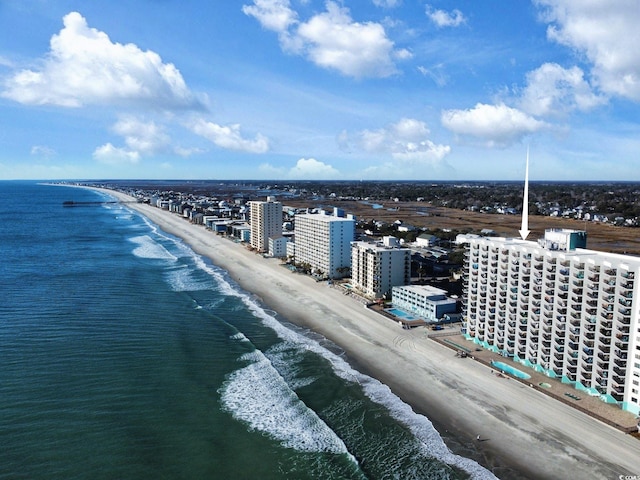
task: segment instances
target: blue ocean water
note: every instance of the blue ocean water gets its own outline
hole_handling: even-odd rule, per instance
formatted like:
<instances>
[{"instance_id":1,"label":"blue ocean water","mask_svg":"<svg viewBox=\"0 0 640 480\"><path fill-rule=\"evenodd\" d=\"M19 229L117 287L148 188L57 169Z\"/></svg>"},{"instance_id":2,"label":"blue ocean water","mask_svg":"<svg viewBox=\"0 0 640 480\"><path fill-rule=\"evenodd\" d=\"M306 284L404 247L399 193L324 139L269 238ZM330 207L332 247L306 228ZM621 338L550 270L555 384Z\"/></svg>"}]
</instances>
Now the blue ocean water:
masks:
<instances>
[{"instance_id":1,"label":"blue ocean water","mask_svg":"<svg viewBox=\"0 0 640 480\"><path fill-rule=\"evenodd\" d=\"M491 474L471 460L451 454L427 418L416 414L385 386L350 367L337 347L311 332L293 326L234 284L224 272L122 204L99 203L110 198L91 190L23 182L0 182L0 288L0 479L361 479L492 478ZM98 203L76 207L63 207L65 200Z\"/></svg>"}]
</instances>

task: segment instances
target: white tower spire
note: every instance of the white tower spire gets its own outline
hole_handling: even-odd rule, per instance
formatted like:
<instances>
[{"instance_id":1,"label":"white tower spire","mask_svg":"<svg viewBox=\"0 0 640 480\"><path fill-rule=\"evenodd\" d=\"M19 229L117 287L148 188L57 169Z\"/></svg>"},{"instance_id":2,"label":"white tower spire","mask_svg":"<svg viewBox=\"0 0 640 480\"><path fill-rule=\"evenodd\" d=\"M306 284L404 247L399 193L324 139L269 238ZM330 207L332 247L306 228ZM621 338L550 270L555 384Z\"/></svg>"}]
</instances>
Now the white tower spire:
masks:
<instances>
[{"instance_id":1,"label":"white tower spire","mask_svg":"<svg viewBox=\"0 0 640 480\"><path fill-rule=\"evenodd\" d=\"M530 232L528 228L528 187L529 177L529 148L527 145L527 151L525 173L525 178L523 198L522 219L521 228L519 232L523 240L527 240L526 239Z\"/></svg>"}]
</instances>

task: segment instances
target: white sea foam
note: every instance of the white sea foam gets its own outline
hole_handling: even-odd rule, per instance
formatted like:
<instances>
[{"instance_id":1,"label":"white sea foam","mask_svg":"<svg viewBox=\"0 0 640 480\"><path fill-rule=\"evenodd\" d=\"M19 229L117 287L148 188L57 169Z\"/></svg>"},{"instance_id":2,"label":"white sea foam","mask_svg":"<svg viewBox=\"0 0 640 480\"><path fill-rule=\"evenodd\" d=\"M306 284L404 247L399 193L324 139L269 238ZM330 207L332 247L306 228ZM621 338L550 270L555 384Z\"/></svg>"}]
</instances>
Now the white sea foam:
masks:
<instances>
[{"instance_id":1,"label":"white sea foam","mask_svg":"<svg viewBox=\"0 0 640 480\"><path fill-rule=\"evenodd\" d=\"M241 332L237 332L237 333L231 336L230 335L230 339L242 341L247 342L249 342L249 339Z\"/></svg>"},{"instance_id":2,"label":"white sea foam","mask_svg":"<svg viewBox=\"0 0 640 480\"><path fill-rule=\"evenodd\" d=\"M288 342L281 342L271 347L265 354L269 359L274 367L289 385L291 389L296 390L302 387L312 384L318 377L306 377L302 376L302 369L300 365L301 356L299 346Z\"/></svg>"},{"instance_id":3,"label":"white sea foam","mask_svg":"<svg viewBox=\"0 0 640 480\"><path fill-rule=\"evenodd\" d=\"M228 283L220 288L226 293L239 297L252 312L257 317L267 326L273 329L279 337L287 342L297 344L301 348L318 354L329 360L336 375L347 381L354 382L360 384L363 391L371 400L386 407L394 418L407 426L421 443L425 455L433 457L445 463L456 466L470 474L472 478L482 480L497 479L492 473L473 460L468 458L457 455L450 451L429 419L422 415L415 413L409 405L404 402L391 391L388 386L354 369L341 357L321 346L319 342L297 333L281 324L274 316L269 314L255 301L254 297L236 289Z\"/></svg>"},{"instance_id":4,"label":"white sea foam","mask_svg":"<svg viewBox=\"0 0 640 480\"><path fill-rule=\"evenodd\" d=\"M245 353L244 354L240 356L239 360L242 361L252 362L253 363L261 361L264 359L264 355L258 350L253 350L253 351Z\"/></svg>"},{"instance_id":5,"label":"white sea foam","mask_svg":"<svg viewBox=\"0 0 640 480\"><path fill-rule=\"evenodd\" d=\"M250 428L262 432L279 441L283 446L305 452L328 452L338 454L348 454L347 448L340 438L310 409L295 394L266 357L260 351L255 351L252 356L248 354L242 355L242 360L255 359L253 363L232 373L222 387L220 391L223 407L233 415L233 417L248 424Z\"/></svg>"},{"instance_id":6,"label":"white sea foam","mask_svg":"<svg viewBox=\"0 0 640 480\"><path fill-rule=\"evenodd\" d=\"M187 265L182 265L166 271L165 276L167 282L173 291L198 291L209 290L215 287L211 279L195 279L193 269Z\"/></svg>"},{"instance_id":7,"label":"white sea foam","mask_svg":"<svg viewBox=\"0 0 640 480\"><path fill-rule=\"evenodd\" d=\"M176 261L177 257L170 253L167 249L147 235L143 235L130 238L129 241L130 241L138 246L133 249L133 254L140 258L169 260Z\"/></svg>"}]
</instances>

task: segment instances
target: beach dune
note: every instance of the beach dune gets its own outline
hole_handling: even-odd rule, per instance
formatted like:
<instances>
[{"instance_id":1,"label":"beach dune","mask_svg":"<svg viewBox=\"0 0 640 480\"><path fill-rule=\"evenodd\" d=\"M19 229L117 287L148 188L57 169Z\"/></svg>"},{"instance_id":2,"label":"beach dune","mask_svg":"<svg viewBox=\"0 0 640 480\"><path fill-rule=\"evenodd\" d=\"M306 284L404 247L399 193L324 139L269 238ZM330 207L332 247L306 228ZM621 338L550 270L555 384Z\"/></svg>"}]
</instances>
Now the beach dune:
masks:
<instances>
[{"instance_id":1,"label":"beach dune","mask_svg":"<svg viewBox=\"0 0 640 480\"><path fill-rule=\"evenodd\" d=\"M640 475L640 441L516 381L507 381L492 374L486 365L467 359L456 358L453 351L427 338L427 329L403 330L396 324L324 282L318 283L309 277L292 273L281 266L278 260L264 258L233 242L173 214L148 205L134 203L129 206L147 217L165 231L181 238L197 252L228 272L242 288L259 296L263 302L287 320L319 333L345 350L348 360L359 370L381 381L415 410L431 419L454 452L474 459L501 478L591 478L616 479L623 475ZM108 190L109 194L126 201L132 200L125 194Z\"/></svg>"}]
</instances>

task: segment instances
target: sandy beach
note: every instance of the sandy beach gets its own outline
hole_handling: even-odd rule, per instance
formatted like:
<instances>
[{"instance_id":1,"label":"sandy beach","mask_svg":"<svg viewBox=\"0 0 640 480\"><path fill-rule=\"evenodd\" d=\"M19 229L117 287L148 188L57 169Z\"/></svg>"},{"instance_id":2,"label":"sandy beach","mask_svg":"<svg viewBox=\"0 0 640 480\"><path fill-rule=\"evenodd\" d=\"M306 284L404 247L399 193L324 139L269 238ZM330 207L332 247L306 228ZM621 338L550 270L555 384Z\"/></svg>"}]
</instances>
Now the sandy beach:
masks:
<instances>
[{"instance_id":1,"label":"sandy beach","mask_svg":"<svg viewBox=\"0 0 640 480\"><path fill-rule=\"evenodd\" d=\"M320 333L345 350L348 360L359 370L383 382L415 410L431 419L454 453L473 458L500 478L589 478L616 479L623 475L640 475L640 441L517 381L507 381L492 374L487 366L469 359L456 358L451 350L427 338L427 329L402 330L399 326L334 288L283 268L279 260L262 258L241 245L219 236L176 215L148 205L131 203L130 207L144 215L165 231L183 239L197 252L228 272L242 288L257 295L282 318ZM120 192L107 192L123 201L133 200Z\"/></svg>"}]
</instances>

